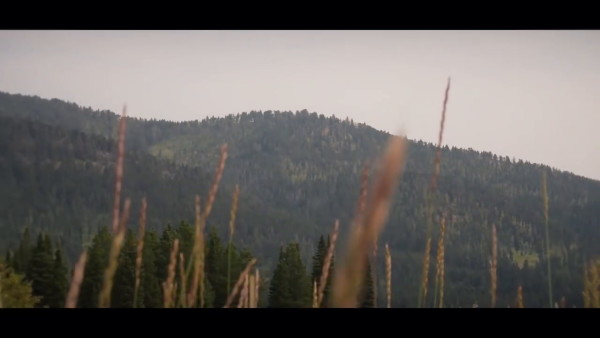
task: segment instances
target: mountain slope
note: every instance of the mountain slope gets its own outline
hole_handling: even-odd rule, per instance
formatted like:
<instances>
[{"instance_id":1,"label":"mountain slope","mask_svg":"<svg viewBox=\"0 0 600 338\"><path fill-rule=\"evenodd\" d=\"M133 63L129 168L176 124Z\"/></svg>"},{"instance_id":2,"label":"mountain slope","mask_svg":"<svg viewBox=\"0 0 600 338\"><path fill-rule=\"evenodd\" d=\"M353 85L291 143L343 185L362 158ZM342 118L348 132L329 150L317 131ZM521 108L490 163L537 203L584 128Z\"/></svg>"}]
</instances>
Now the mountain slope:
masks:
<instances>
[{"instance_id":1,"label":"mountain slope","mask_svg":"<svg viewBox=\"0 0 600 338\"><path fill-rule=\"evenodd\" d=\"M280 245L293 240L300 241L307 259L319 235L330 231L334 218L342 221L342 236L346 233L358 196L359 176L365 162L373 166L389 135L369 127L302 111L298 112L253 112L232 116L180 123L128 118L126 169L125 175L126 195L135 197L136 204L143 192L157 197L149 203L156 228L191 216L193 194L205 192L218 157L218 145L228 142L230 151L218 204L211 221L225 232L231 187L239 183L242 189L237 240L268 262L273 260ZM491 250L491 224L497 225L499 240L499 304L510 304L520 283L530 305L545 305L543 257L544 234L540 175L544 169L548 176L550 227L555 293L580 303L582 261L600 254L595 242L600 238L600 182L530 163L516 162L488 153L444 147L436 216L446 213L449 219L446 234L447 306L466 306L487 299L489 279L488 262ZM115 134L117 116L109 112L97 112L62 102L0 93L0 115L12 123L35 124L37 128L55 128L71 136L38 133L23 141L10 139L12 127L2 130L3 169L16 177L0 197L12 203L1 212L6 223L1 229L13 229L10 238L25 224L44 223L39 205L48 204L64 218L62 228L74 230L88 218L101 217L92 224L106 223L112 197L114 142L104 139ZM389 243L394 261L394 282L406 289L393 299L396 306L415 306L425 240L425 191L432 169L434 146L423 142L411 142L405 171L393 202L390 219L379 244ZM50 169L69 159L86 164L67 166L60 174L74 182L54 178ZM76 203L54 192L64 190L63 194L94 196L102 191L103 197ZM60 149L51 155L35 155L43 144L53 144ZM31 142L36 145L24 153L20 147ZM44 190L40 198L23 197ZM95 140L77 147L78 139ZM44 185L30 182L51 182L46 189ZM108 168L103 171L93 171L100 167ZM162 174L170 172L168 181ZM382 272L383 263L376 266Z\"/></svg>"}]
</instances>

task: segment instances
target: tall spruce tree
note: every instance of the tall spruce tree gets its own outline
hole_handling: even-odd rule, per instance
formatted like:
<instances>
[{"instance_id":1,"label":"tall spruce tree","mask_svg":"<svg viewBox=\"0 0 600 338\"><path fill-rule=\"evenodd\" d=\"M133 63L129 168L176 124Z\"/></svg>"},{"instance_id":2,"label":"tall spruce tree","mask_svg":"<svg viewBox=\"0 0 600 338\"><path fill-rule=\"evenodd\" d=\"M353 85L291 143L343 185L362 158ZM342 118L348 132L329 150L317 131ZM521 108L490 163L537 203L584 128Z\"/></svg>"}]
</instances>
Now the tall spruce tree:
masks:
<instances>
[{"instance_id":1,"label":"tall spruce tree","mask_svg":"<svg viewBox=\"0 0 600 338\"><path fill-rule=\"evenodd\" d=\"M33 248L31 241L31 237L30 232L27 226L24 231L20 241L19 246L12 256L10 261L5 262L10 264L16 273L25 274L28 270L32 254Z\"/></svg>"},{"instance_id":2,"label":"tall spruce tree","mask_svg":"<svg viewBox=\"0 0 600 338\"><path fill-rule=\"evenodd\" d=\"M371 263L369 259L367 259L367 268L365 272L365 280L361 296L360 307L363 308L375 308L375 298L374 287L373 272Z\"/></svg>"},{"instance_id":3,"label":"tall spruce tree","mask_svg":"<svg viewBox=\"0 0 600 338\"><path fill-rule=\"evenodd\" d=\"M302 308L311 306L311 284L305 267L301 259L299 245L296 243L291 243L284 249L280 250L279 260L274 272L271 284L269 298L269 306L276 308Z\"/></svg>"},{"instance_id":4,"label":"tall spruce tree","mask_svg":"<svg viewBox=\"0 0 600 338\"><path fill-rule=\"evenodd\" d=\"M140 294L138 307L155 308L162 307L163 304L161 296L161 282L158 280L157 273L156 257L158 248L158 240L156 232L151 230L146 232L144 242L142 268L140 286Z\"/></svg>"},{"instance_id":5,"label":"tall spruce tree","mask_svg":"<svg viewBox=\"0 0 600 338\"><path fill-rule=\"evenodd\" d=\"M66 296L68 287L67 270L60 245L57 243L57 248L54 254L54 261L52 267L52 278L50 284L48 285L49 289L46 298L46 302L50 308L63 308L65 305Z\"/></svg>"},{"instance_id":6,"label":"tall spruce tree","mask_svg":"<svg viewBox=\"0 0 600 338\"><path fill-rule=\"evenodd\" d=\"M112 237L107 227L101 227L98 232L93 238L91 248L89 249L88 260L85 267L85 272L78 301L78 307L90 308L94 308L98 306L98 299L102 284L104 271L107 265L110 247L111 247Z\"/></svg>"},{"instance_id":7,"label":"tall spruce tree","mask_svg":"<svg viewBox=\"0 0 600 338\"><path fill-rule=\"evenodd\" d=\"M135 278L136 241L131 230L127 230L123 247L121 250L119 258L118 265L114 278L114 282L111 297L111 307L118 308L129 308L133 307L135 280Z\"/></svg>"},{"instance_id":8,"label":"tall spruce tree","mask_svg":"<svg viewBox=\"0 0 600 338\"><path fill-rule=\"evenodd\" d=\"M52 290L54 274L53 272L54 264L54 256L51 241L47 235L40 233L38 237L37 243L33 251L27 275L27 279L31 281L33 293L35 296L40 297L39 307L49 307L52 296Z\"/></svg>"}]
</instances>

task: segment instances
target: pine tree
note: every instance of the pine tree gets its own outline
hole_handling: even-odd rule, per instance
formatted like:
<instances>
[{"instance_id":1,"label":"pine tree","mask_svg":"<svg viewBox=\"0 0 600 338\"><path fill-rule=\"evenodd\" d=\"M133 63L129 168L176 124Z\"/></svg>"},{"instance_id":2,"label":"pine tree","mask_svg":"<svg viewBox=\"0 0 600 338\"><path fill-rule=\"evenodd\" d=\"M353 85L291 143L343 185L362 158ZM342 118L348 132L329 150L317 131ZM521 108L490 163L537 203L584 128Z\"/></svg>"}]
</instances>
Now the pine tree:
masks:
<instances>
[{"instance_id":1,"label":"pine tree","mask_svg":"<svg viewBox=\"0 0 600 338\"><path fill-rule=\"evenodd\" d=\"M322 273L322 268L327 249L325 246L325 242L323 236L320 236L315 252L312 259L312 270L311 281L319 283L320 278Z\"/></svg>"},{"instance_id":2,"label":"pine tree","mask_svg":"<svg viewBox=\"0 0 600 338\"><path fill-rule=\"evenodd\" d=\"M365 280L361 297L362 299L360 303L361 308L375 308L375 299L374 288L373 273L371 263L369 259L367 259L367 268L365 272Z\"/></svg>"},{"instance_id":3,"label":"pine tree","mask_svg":"<svg viewBox=\"0 0 600 338\"><path fill-rule=\"evenodd\" d=\"M286 254L282 246L280 249L278 262L273 274L270 285L269 296L269 307L276 308L280 308L285 307L286 302L291 296L288 288L286 282L288 280L287 273L286 258Z\"/></svg>"},{"instance_id":4,"label":"pine tree","mask_svg":"<svg viewBox=\"0 0 600 338\"><path fill-rule=\"evenodd\" d=\"M54 275L53 271L54 263L54 256L51 242L48 236L40 233L35 247L32 252L31 260L28 269L26 277L32 284L32 289L35 296L40 297L39 307L49 307L52 296L52 282Z\"/></svg>"},{"instance_id":5,"label":"pine tree","mask_svg":"<svg viewBox=\"0 0 600 338\"><path fill-rule=\"evenodd\" d=\"M50 308L63 308L65 305L65 301L68 287L67 272L67 268L64 261L61 248L58 245L54 255L54 261L52 267L52 278L48 286L49 290L46 296L46 302Z\"/></svg>"},{"instance_id":6,"label":"pine tree","mask_svg":"<svg viewBox=\"0 0 600 338\"><path fill-rule=\"evenodd\" d=\"M24 274L28 271L29 265L31 259L33 247L31 241L29 228L27 226L24 231L20 241L19 246L12 256L12 260L5 262L11 265L15 272L19 273Z\"/></svg>"},{"instance_id":7,"label":"pine tree","mask_svg":"<svg viewBox=\"0 0 600 338\"><path fill-rule=\"evenodd\" d=\"M206 255L205 264L206 278L211 286L214 294L214 307L221 307L224 305L227 298L226 281L226 251L215 229L211 227L208 233L208 238L206 246Z\"/></svg>"},{"instance_id":8,"label":"pine tree","mask_svg":"<svg viewBox=\"0 0 600 338\"><path fill-rule=\"evenodd\" d=\"M277 308L302 308L311 306L311 284L304 265L301 259L299 245L291 242L285 250L280 249L279 261L272 279L269 297L269 306Z\"/></svg>"},{"instance_id":9,"label":"pine tree","mask_svg":"<svg viewBox=\"0 0 600 338\"><path fill-rule=\"evenodd\" d=\"M124 245L119 256L119 260L117 270L115 274L113 287L111 297L111 307L118 308L130 308L133 306L135 279L136 242L131 230L128 230L126 234Z\"/></svg>"},{"instance_id":10,"label":"pine tree","mask_svg":"<svg viewBox=\"0 0 600 338\"><path fill-rule=\"evenodd\" d=\"M174 239L178 237L170 224L163 230L161 237L159 241L157 253L156 258L156 269L158 281L162 284L166 280L167 274L167 269L169 262L170 253ZM162 295L162 288L161 293Z\"/></svg>"},{"instance_id":11,"label":"pine tree","mask_svg":"<svg viewBox=\"0 0 600 338\"><path fill-rule=\"evenodd\" d=\"M111 246L112 239L107 227L102 227L93 239L91 248L89 249L88 260L85 267L84 279L83 280L78 301L78 307L90 308L94 308L98 306L98 299L102 284L104 271L108 262L109 251Z\"/></svg>"},{"instance_id":12,"label":"pine tree","mask_svg":"<svg viewBox=\"0 0 600 338\"><path fill-rule=\"evenodd\" d=\"M157 275L156 256L158 248L158 239L156 233L153 231L147 231L145 235L142 266L140 289L140 300L144 304L138 304L138 307L155 308L162 307L161 288L161 282L158 280Z\"/></svg>"}]
</instances>

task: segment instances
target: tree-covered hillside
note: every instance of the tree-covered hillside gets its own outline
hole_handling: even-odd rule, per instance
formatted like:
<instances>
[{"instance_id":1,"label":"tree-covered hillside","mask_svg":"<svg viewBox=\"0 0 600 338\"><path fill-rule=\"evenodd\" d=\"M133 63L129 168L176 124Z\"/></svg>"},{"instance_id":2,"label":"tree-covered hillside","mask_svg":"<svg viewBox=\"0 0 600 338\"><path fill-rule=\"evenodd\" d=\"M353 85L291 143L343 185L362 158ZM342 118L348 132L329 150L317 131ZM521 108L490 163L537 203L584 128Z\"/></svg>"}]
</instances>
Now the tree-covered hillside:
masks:
<instances>
[{"instance_id":1,"label":"tree-covered hillside","mask_svg":"<svg viewBox=\"0 0 600 338\"><path fill-rule=\"evenodd\" d=\"M218 160L220 144L229 144L229 155L215 208L209 220L223 236L226 232L233 186L238 183L242 190L235 241L238 246L248 248L272 271L281 247L293 241L298 242L306 263L320 235L330 232L335 218L341 221L341 248L358 200L361 171L367 163L373 172L389 135L365 125L307 112L281 112L265 111L185 122L132 119L127 120L124 195L131 197L136 211L143 195L148 197L148 219L153 228L161 230L168 224L193 219L193 195L205 196ZM436 237L440 215L446 214L446 306L468 306L488 303L492 224L496 225L498 233L498 307L513 304L518 285L522 285L529 306L544 306L547 301L545 288L544 223L541 183L542 171L547 173L549 201L549 222L554 294L580 306L584 261L600 255L600 249L595 244L600 237L600 182L542 166L477 151L443 147L441 158L441 171L436 202L434 232ZM117 117L114 113L96 111L60 101L0 93L0 180L3 188L0 193L0 249L14 247L24 226L53 233L68 247L67 256L72 260L97 228L108 224L112 205ZM389 219L379 246L389 243L394 264L393 277L396 292L392 301L394 306L416 306L426 234L426 190L433 168L435 145L418 141L411 141L405 170L394 198ZM374 266L382 277L384 268L382 249ZM383 278L377 278L377 290L384 290ZM378 302L383 303L383 292L377 292Z\"/></svg>"}]
</instances>

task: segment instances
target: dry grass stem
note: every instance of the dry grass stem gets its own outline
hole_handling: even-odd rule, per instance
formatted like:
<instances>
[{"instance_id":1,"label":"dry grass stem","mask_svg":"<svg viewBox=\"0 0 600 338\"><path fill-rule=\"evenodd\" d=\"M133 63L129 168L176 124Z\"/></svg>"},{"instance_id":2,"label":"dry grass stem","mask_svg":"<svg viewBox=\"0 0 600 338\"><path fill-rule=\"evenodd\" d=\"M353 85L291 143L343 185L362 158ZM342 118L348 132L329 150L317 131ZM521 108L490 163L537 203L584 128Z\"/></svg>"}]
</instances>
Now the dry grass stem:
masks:
<instances>
[{"instance_id":1,"label":"dry grass stem","mask_svg":"<svg viewBox=\"0 0 600 338\"><path fill-rule=\"evenodd\" d=\"M73 276L71 280L70 287L67 296L65 308L76 308L79 294L82 282L84 277L85 267L87 259L87 251L84 250L80 256L75 266Z\"/></svg>"},{"instance_id":2,"label":"dry grass stem","mask_svg":"<svg viewBox=\"0 0 600 338\"><path fill-rule=\"evenodd\" d=\"M184 256L184 254L180 252L179 255L179 264L180 282L181 286L179 292L180 290L179 300L180 306L185 308L187 307L186 296L186 285L187 283L184 268L185 261Z\"/></svg>"},{"instance_id":3,"label":"dry grass stem","mask_svg":"<svg viewBox=\"0 0 600 338\"><path fill-rule=\"evenodd\" d=\"M392 297L391 290L391 268L392 266L390 249L388 244L386 244L385 246L385 250L386 272L386 280L387 302L387 308L391 308L391 295Z\"/></svg>"},{"instance_id":4,"label":"dry grass stem","mask_svg":"<svg viewBox=\"0 0 600 338\"><path fill-rule=\"evenodd\" d=\"M334 227L329 245L328 250L325 257L320 278L318 285L317 300L317 305L314 307L320 307L323 301L325 287L326 287L329 276L329 271L333 260L333 256L335 251L335 247L339 232L339 220L335 220Z\"/></svg>"},{"instance_id":5,"label":"dry grass stem","mask_svg":"<svg viewBox=\"0 0 600 338\"><path fill-rule=\"evenodd\" d=\"M522 287L520 284L518 287L517 298L517 302L516 307L519 308L524 308L523 294Z\"/></svg>"},{"instance_id":6,"label":"dry grass stem","mask_svg":"<svg viewBox=\"0 0 600 338\"><path fill-rule=\"evenodd\" d=\"M236 282L230 295L229 295L225 305L224 308L229 308L231 305L243 283L245 279L245 277L250 271L252 267L256 264L257 260L256 258L253 258L247 265L240 275L237 282Z\"/></svg>"},{"instance_id":7,"label":"dry grass stem","mask_svg":"<svg viewBox=\"0 0 600 338\"><path fill-rule=\"evenodd\" d=\"M163 294L164 298L163 303L164 308L168 308L172 307L174 296L174 292L176 288L174 287L175 273L176 267L177 255L179 251L179 239L174 239L173 246L170 254L170 258L167 270L167 280L163 284Z\"/></svg>"},{"instance_id":8,"label":"dry grass stem","mask_svg":"<svg viewBox=\"0 0 600 338\"><path fill-rule=\"evenodd\" d=\"M396 188L399 177L403 168L406 154L406 138L394 136L390 140L382 160L378 175L374 183L371 196L365 210L364 215L360 217L360 225L354 228L351 234L346 256L334 279L332 303L333 307L356 307L358 303L358 296L364 282L365 273L367 266L367 257L384 226L389 210L393 193Z\"/></svg>"},{"instance_id":9,"label":"dry grass stem","mask_svg":"<svg viewBox=\"0 0 600 338\"><path fill-rule=\"evenodd\" d=\"M440 237L438 241L437 255L436 260L436 275L435 286L436 290L434 306L441 308L443 307L444 285L445 266L444 268L445 254L445 227L446 229L445 217L442 217L440 227Z\"/></svg>"},{"instance_id":10,"label":"dry grass stem","mask_svg":"<svg viewBox=\"0 0 600 338\"><path fill-rule=\"evenodd\" d=\"M109 255L108 265L104 273L102 288L99 297L99 307L104 308L110 307L111 295L115 275L118 265L119 257L124 241L126 230L126 224L129 216L130 204L130 199L128 198L125 202L123 211L117 233L113 237L112 243Z\"/></svg>"},{"instance_id":11,"label":"dry grass stem","mask_svg":"<svg viewBox=\"0 0 600 338\"><path fill-rule=\"evenodd\" d=\"M119 120L118 129L118 139L117 156L115 184L112 225L112 233L116 234L119 225L120 211L120 202L123 176L124 172L123 166L125 153L125 142L126 120L126 111L127 107L125 105L121 116Z\"/></svg>"},{"instance_id":12,"label":"dry grass stem","mask_svg":"<svg viewBox=\"0 0 600 338\"><path fill-rule=\"evenodd\" d=\"M140 213L140 223L139 228L137 248L136 255L135 278L134 296L134 300L133 307L137 307L137 301L139 292L139 288L141 283L141 274L143 251L145 232L146 220L146 216L147 202L145 196L142 200L142 203Z\"/></svg>"}]
</instances>

